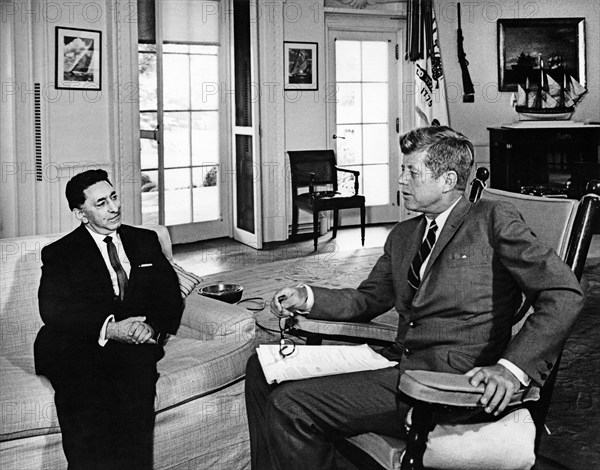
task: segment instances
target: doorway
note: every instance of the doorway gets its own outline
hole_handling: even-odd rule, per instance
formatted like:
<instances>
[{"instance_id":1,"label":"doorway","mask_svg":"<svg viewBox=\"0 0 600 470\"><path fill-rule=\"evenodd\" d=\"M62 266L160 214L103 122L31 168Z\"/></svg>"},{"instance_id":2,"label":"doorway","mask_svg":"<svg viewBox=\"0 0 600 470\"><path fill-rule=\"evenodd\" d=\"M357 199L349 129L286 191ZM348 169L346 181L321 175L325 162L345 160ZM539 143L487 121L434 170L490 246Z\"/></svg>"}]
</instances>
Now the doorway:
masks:
<instances>
[{"instance_id":1,"label":"doorway","mask_svg":"<svg viewBox=\"0 0 600 470\"><path fill-rule=\"evenodd\" d=\"M183 243L226 236L231 232L230 193L224 173L229 164L230 139L228 133L220 130L228 128L228 111L226 105L220 98L220 87L225 84L228 73L228 35L220 21L221 2L211 1L179 2L157 1L138 1L138 48L140 115L140 155L142 223L168 225L173 243Z\"/></svg>"},{"instance_id":2,"label":"doorway","mask_svg":"<svg viewBox=\"0 0 600 470\"><path fill-rule=\"evenodd\" d=\"M328 126L331 148L335 149L339 166L360 171L360 192L366 196L367 214L367 223L373 224L398 221L400 216L397 198L397 182L399 174L399 156L398 137L402 127L401 119L402 111L398 97L399 81L402 72L401 63L397 57L401 32L399 20L391 18L361 18L359 27L354 18L342 18L338 15L336 25L328 28L328 85L335 93L335 99L328 103ZM358 223L358 215L345 210L340 216L342 225L353 225ZM349 181L341 186L353 184Z\"/></svg>"}]
</instances>

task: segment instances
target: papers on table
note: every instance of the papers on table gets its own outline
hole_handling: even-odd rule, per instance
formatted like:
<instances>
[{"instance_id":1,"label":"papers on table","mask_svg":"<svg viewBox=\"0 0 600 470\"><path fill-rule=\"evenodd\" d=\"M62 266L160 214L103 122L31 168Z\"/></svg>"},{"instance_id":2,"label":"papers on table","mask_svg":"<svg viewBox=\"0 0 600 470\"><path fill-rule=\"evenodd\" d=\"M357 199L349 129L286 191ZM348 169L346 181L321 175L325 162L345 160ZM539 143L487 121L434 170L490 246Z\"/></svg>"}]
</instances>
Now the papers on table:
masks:
<instances>
[{"instance_id":1,"label":"papers on table","mask_svg":"<svg viewBox=\"0 0 600 470\"><path fill-rule=\"evenodd\" d=\"M280 355L278 343L270 345L259 345L257 352L264 374L268 383L280 383L284 381L301 379L369 370L375 370L395 366L398 362L390 361L374 351L366 344L356 346L336 345L326 345L314 346L302 345L296 346L294 353L284 358Z\"/></svg>"}]
</instances>

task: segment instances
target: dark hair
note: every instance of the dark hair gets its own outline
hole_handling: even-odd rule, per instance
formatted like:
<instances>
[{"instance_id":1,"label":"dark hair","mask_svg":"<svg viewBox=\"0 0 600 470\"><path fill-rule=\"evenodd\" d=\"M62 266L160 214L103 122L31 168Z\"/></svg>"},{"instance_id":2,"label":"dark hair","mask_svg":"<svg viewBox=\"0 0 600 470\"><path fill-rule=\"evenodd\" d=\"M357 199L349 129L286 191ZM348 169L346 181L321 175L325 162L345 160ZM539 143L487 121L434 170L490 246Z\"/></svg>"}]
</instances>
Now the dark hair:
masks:
<instances>
[{"instance_id":1,"label":"dark hair","mask_svg":"<svg viewBox=\"0 0 600 470\"><path fill-rule=\"evenodd\" d=\"M464 135L446 126L432 126L414 129L400 137L400 146L403 154L426 151L427 155L426 165L432 172L433 176L437 178L447 171L454 170L457 174L457 189L465 190L474 161L474 146Z\"/></svg>"},{"instance_id":2,"label":"dark hair","mask_svg":"<svg viewBox=\"0 0 600 470\"><path fill-rule=\"evenodd\" d=\"M101 169L97 169L93 170L88 170L76 175L67 183L65 192L69 207L72 210L76 208L80 208L84 203L86 198L84 190L98 182L105 181L112 186L112 184L108 178L108 175L106 171Z\"/></svg>"}]
</instances>

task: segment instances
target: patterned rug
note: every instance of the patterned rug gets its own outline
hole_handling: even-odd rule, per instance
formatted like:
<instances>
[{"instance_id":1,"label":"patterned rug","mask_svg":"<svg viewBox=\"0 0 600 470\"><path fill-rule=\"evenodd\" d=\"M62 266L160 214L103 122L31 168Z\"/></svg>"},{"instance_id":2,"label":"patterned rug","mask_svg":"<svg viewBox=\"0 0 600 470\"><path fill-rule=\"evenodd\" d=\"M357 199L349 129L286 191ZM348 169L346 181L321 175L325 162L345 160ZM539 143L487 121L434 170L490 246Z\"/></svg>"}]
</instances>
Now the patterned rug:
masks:
<instances>
[{"instance_id":1,"label":"patterned rug","mask_svg":"<svg viewBox=\"0 0 600 470\"><path fill-rule=\"evenodd\" d=\"M543 437L540 454L545 462L536 465L536 470L560 469L574 470L600 468L600 406L600 304L600 258L591 258L587 263L582 282L586 297L585 307L565 348L549 414L546 424L552 434ZM245 267L215 274L204 276L202 286L221 281L240 284L245 288L243 298L260 297L268 302L278 288L303 283L329 287L356 287L367 275L381 253L382 248L368 248L352 251L339 251L279 261L266 260L253 267ZM268 308L256 314L257 322L265 327L277 330L277 324L269 313ZM261 330L259 338L264 342L276 340L278 336Z\"/></svg>"}]
</instances>

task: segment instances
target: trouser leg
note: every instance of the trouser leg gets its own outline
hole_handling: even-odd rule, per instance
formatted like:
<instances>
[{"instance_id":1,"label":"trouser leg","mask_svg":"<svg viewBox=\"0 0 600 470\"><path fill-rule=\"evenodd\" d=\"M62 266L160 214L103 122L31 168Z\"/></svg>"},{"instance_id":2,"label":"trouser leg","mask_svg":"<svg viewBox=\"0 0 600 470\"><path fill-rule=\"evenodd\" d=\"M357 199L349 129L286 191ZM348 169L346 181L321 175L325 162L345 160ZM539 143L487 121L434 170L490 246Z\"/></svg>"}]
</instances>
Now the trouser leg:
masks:
<instances>
[{"instance_id":1,"label":"trouser leg","mask_svg":"<svg viewBox=\"0 0 600 470\"><path fill-rule=\"evenodd\" d=\"M283 469L300 470L313 469L326 470L335 468L335 455L333 442L337 439L370 431L400 437L404 435L403 419L408 409L407 405L397 403L396 397L398 370L394 368L286 382L276 387L266 386L257 358L253 357L249 360L247 374L247 402L251 437L253 470Z\"/></svg>"},{"instance_id":2,"label":"trouser leg","mask_svg":"<svg viewBox=\"0 0 600 470\"><path fill-rule=\"evenodd\" d=\"M76 345L59 363L55 364L47 374L55 391L55 402L62 434L63 448L71 470L119 470L152 469L155 385L157 380L156 365L156 351L153 346L127 345L109 343L103 348L93 345Z\"/></svg>"},{"instance_id":3,"label":"trouser leg","mask_svg":"<svg viewBox=\"0 0 600 470\"><path fill-rule=\"evenodd\" d=\"M110 403L108 399L110 387L101 371L91 362L84 367L57 367L48 376L55 391L55 403L62 435L62 443L69 470L102 470L115 468L113 460L114 445L110 422Z\"/></svg>"},{"instance_id":4,"label":"trouser leg","mask_svg":"<svg viewBox=\"0 0 600 470\"><path fill-rule=\"evenodd\" d=\"M151 470L153 466L153 443L155 416L154 405L157 379L156 360L151 346L118 344L113 350L114 359L111 377L113 392L111 428L116 441L115 454L118 468L124 470Z\"/></svg>"},{"instance_id":5,"label":"trouser leg","mask_svg":"<svg viewBox=\"0 0 600 470\"><path fill-rule=\"evenodd\" d=\"M267 383L256 355L252 355L248 361L246 370L245 393L246 405L250 438L251 458L251 466L252 470L271 470L272 468L267 441L267 436L266 431L269 424L265 419L265 413L266 403L270 393L278 386L266 384Z\"/></svg>"}]
</instances>

